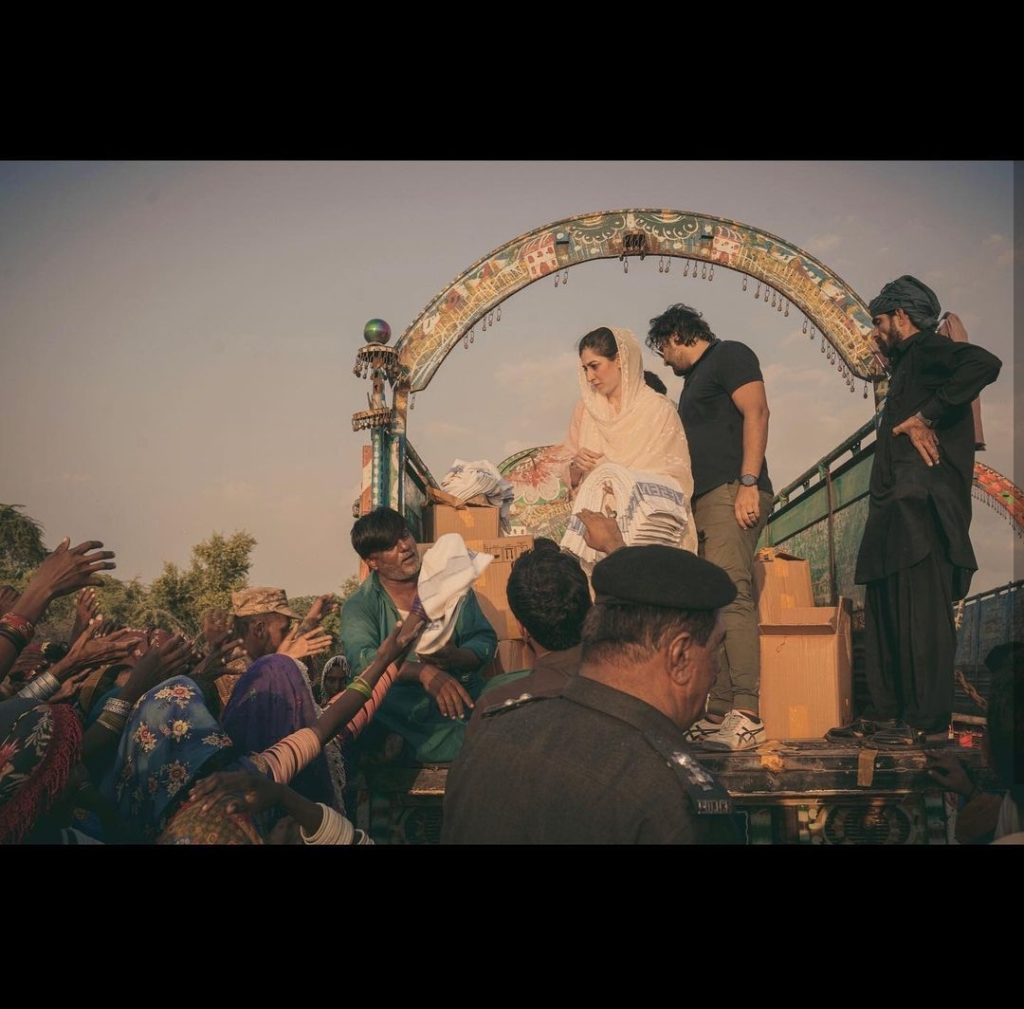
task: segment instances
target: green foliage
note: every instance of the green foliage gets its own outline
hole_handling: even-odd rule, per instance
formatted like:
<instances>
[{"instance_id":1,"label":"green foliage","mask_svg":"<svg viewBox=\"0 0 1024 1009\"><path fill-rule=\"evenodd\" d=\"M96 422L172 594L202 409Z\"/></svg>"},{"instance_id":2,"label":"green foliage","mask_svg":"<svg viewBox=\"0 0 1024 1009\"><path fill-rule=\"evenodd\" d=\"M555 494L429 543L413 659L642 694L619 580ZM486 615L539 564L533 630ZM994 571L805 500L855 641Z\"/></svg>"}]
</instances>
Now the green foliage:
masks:
<instances>
[{"instance_id":1,"label":"green foliage","mask_svg":"<svg viewBox=\"0 0 1024 1009\"><path fill-rule=\"evenodd\" d=\"M24 588L28 576L42 561L48 553L42 541L43 528L37 521L19 511L24 506L0 504L0 584L10 584L19 589Z\"/></svg>"},{"instance_id":2,"label":"green foliage","mask_svg":"<svg viewBox=\"0 0 1024 1009\"><path fill-rule=\"evenodd\" d=\"M231 593L246 586L256 539L244 529L227 536L217 532L193 547L188 568L165 561L162 573L148 586L136 578L124 582L111 575L100 575L101 584L96 588L99 613L120 625L134 627L156 626L193 637L199 633L202 614L210 608L231 609ZM0 505L0 584L9 583L21 591L48 552L42 541L42 525L20 511L21 505ZM53 601L39 627L41 640L66 640L74 621L76 598L74 594ZM358 576L347 578L337 594L342 604L359 588ZM340 638L340 613L331 614L322 625L338 642ZM292 597L292 608L303 617L317 596Z\"/></svg>"},{"instance_id":3,"label":"green foliage","mask_svg":"<svg viewBox=\"0 0 1024 1009\"><path fill-rule=\"evenodd\" d=\"M156 625L194 635L199 633L201 616L209 608L231 609L231 592L245 586L251 564L251 553L256 544L255 538L244 530L225 537L219 532L193 547L190 567L181 570L175 563L165 562L163 571L152 584L149 591L150 612Z\"/></svg>"}]
</instances>

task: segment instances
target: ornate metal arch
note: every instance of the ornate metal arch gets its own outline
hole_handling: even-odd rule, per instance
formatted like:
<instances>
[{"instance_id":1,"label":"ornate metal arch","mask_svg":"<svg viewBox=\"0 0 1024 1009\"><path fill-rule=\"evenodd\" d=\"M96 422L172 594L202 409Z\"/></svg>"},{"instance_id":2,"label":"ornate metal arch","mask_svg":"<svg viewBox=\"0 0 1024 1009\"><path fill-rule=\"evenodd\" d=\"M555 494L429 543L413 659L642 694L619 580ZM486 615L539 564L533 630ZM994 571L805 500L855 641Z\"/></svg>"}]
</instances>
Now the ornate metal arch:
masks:
<instances>
[{"instance_id":1,"label":"ornate metal arch","mask_svg":"<svg viewBox=\"0 0 1024 1009\"><path fill-rule=\"evenodd\" d=\"M688 259L706 276L718 266L749 275L779 307L792 305L805 314L837 351L854 375L865 380L883 377L885 368L868 336L872 328L866 304L836 273L805 251L765 231L732 220L690 212L638 209L582 215L547 225L516 238L478 260L437 295L407 329L396 346L401 367L400 386L412 393L425 389L447 355L478 323L485 329L503 301L526 286L546 276L595 259L655 256Z\"/></svg>"}]
</instances>

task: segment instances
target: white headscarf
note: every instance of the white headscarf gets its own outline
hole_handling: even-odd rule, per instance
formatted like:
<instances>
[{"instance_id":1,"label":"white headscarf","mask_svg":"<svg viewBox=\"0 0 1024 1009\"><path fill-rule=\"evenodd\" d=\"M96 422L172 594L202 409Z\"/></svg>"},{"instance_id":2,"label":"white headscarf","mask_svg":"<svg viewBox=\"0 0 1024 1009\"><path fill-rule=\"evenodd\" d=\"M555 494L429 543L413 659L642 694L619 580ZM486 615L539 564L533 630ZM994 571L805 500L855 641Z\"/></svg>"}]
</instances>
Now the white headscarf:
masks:
<instances>
[{"instance_id":1,"label":"white headscarf","mask_svg":"<svg viewBox=\"0 0 1024 1009\"><path fill-rule=\"evenodd\" d=\"M689 506L693 491L693 481L687 440L679 417L672 403L664 396L653 391L644 382L642 350L634 334L627 329L611 328L618 347L618 361L621 367L620 404L617 412L607 397L591 388L582 369L579 373L581 399L574 412L567 442L573 453L586 448L603 455L605 459L631 469L670 476L677 480Z\"/></svg>"}]
</instances>

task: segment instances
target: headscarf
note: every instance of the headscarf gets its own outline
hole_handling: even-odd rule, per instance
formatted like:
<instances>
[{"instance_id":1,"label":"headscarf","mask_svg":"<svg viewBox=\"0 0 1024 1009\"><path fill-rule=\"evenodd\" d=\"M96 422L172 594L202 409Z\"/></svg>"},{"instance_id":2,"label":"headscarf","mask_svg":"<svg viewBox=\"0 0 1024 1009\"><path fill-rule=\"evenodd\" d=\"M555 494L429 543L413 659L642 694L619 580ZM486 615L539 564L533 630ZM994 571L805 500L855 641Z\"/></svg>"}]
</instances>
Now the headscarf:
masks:
<instances>
[{"instance_id":1,"label":"headscarf","mask_svg":"<svg viewBox=\"0 0 1024 1009\"><path fill-rule=\"evenodd\" d=\"M301 728L313 728L317 719L317 711L308 681L295 660L286 655L274 653L256 660L239 681L221 718L224 729L241 753L259 753ZM291 787L311 801L322 802L340 810L342 798L336 795L325 756L322 754L294 779Z\"/></svg>"},{"instance_id":2,"label":"headscarf","mask_svg":"<svg viewBox=\"0 0 1024 1009\"><path fill-rule=\"evenodd\" d=\"M251 816L243 812L228 813L226 808L227 802L221 801L204 812L202 803L189 800L182 804L173 815L156 841L158 845L263 844L263 839Z\"/></svg>"},{"instance_id":3,"label":"headscarf","mask_svg":"<svg viewBox=\"0 0 1024 1009\"><path fill-rule=\"evenodd\" d=\"M20 716L0 744L0 843L18 843L50 808L67 786L72 770L78 761L82 735L81 723L68 705L43 705L34 707Z\"/></svg>"},{"instance_id":4,"label":"headscarf","mask_svg":"<svg viewBox=\"0 0 1024 1009\"><path fill-rule=\"evenodd\" d=\"M579 377L581 400L574 413L568 441L574 452L583 447L603 454L607 460L635 470L667 475L676 478L688 503L692 497L693 483L687 440L678 414L669 400L650 389L644 381L642 351L639 343L631 331L612 327L618 349L618 360L621 367L620 404L617 413L609 398L591 388L581 368Z\"/></svg>"},{"instance_id":5,"label":"headscarf","mask_svg":"<svg viewBox=\"0 0 1024 1009\"><path fill-rule=\"evenodd\" d=\"M591 388L582 369L578 372L581 398L574 412L567 441L568 448L574 453L582 447L603 454L607 460L635 471L649 472L673 477L682 489L688 513L693 492L693 479L687 440L679 415L669 400L645 384L641 346L631 330L612 328L618 349L618 360L621 366L620 405L617 413L607 397ZM692 520L688 524L681 547L693 551L698 547Z\"/></svg>"},{"instance_id":6,"label":"headscarf","mask_svg":"<svg viewBox=\"0 0 1024 1009\"><path fill-rule=\"evenodd\" d=\"M869 312L872 317L893 312L902 307L914 324L921 329L928 328L937 324L941 309L940 304L934 292L919 280L909 275L904 275L884 286L879 295L869 303Z\"/></svg>"},{"instance_id":7,"label":"headscarf","mask_svg":"<svg viewBox=\"0 0 1024 1009\"><path fill-rule=\"evenodd\" d=\"M328 673L336 667L340 668L342 680L347 681L350 674L350 668L348 660L343 652L328 659L324 664L318 680L318 702L321 706L331 699L326 692L326 681Z\"/></svg>"},{"instance_id":8,"label":"headscarf","mask_svg":"<svg viewBox=\"0 0 1024 1009\"><path fill-rule=\"evenodd\" d=\"M102 791L113 799L123 820L137 826L146 839L154 838L202 771L208 772L232 762L251 770L254 766L243 758L239 758L229 736L208 710L200 687L189 677L177 676L163 682L143 695L134 707L122 734L115 763L104 782Z\"/></svg>"}]
</instances>

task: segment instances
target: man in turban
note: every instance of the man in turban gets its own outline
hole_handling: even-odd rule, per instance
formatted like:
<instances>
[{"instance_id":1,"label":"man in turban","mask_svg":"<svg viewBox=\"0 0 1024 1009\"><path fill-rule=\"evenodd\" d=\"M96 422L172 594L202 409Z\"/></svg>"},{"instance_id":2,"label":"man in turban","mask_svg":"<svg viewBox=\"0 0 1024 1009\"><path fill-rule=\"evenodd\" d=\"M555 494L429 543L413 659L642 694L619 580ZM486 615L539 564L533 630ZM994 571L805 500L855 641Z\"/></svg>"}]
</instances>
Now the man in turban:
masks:
<instances>
[{"instance_id":1,"label":"man in turban","mask_svg":"<svg viewBox=\"0 0 1024 1009\"><path fill-rule=\"evenodd\" d=\"M864 737L871 746L916 745L945 730L952 712L956 639L952 603L966 595L977 564L969 536L975 443L971 401L1000 374L1000 359L976 345L951 341L935 331L941 307L933 291L914 277L904 276L886 285L869 306L876 341L891 363L890 387L880 418L870 483L869 511L857 563L856 582L865 585L865 663L873 710L848 728L830 731L829 738Z\"/></svg>"}]
</instances>

